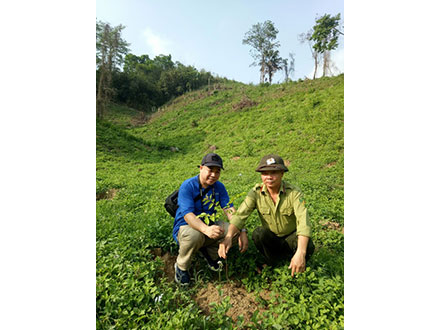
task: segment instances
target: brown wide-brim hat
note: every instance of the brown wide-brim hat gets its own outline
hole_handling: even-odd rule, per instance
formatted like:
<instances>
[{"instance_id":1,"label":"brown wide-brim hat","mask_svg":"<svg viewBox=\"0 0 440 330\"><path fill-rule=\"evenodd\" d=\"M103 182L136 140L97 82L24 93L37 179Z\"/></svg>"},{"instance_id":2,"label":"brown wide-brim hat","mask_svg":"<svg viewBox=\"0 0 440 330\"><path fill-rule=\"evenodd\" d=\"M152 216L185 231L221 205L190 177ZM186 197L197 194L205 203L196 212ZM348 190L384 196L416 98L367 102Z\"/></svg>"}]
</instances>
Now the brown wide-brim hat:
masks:
<instances>
[{"instance_id":1,"label":"brown wide-brim hat","mask_svg":"<svg viewBox=\"0 0 440 330\"><path fill-rule=\"evenodd\" d=\"M257 172L268 171L277 171L277 170L286 172L289 170L288 169L285 165L283 159L279 156L275 154L271 154L264 156L261 160L257 168L256 169Z\"/></svg>"}]
</instances>

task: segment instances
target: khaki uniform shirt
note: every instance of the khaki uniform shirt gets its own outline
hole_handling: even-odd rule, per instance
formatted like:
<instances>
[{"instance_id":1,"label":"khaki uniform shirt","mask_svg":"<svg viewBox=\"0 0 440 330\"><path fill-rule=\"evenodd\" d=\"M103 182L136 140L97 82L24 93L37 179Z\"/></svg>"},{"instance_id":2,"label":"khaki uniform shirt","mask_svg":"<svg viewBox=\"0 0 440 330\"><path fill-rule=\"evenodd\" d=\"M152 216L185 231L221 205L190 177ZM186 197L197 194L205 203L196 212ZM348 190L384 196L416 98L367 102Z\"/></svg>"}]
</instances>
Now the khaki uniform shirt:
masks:
<instances>
[{"instance_id":1,"label":"khaki uniform shirt","mask_svg":"<svg viewBox=\"0 0 440 330\"><path fill-rule=\"evenodd\" d=\"M279 194L275 205L271 198L266 186L261 183L254 186L239 207L236 213L232 216L231 223L241 230L244 226L246 220L255 208L257 209L262 225L270 230L278 236L282 237L290 234L296 230L298 235L311 237L311 225L305 203L302 198L302 194L298 189L286 182L282 181Z\"/></svg>"}]
</instances>

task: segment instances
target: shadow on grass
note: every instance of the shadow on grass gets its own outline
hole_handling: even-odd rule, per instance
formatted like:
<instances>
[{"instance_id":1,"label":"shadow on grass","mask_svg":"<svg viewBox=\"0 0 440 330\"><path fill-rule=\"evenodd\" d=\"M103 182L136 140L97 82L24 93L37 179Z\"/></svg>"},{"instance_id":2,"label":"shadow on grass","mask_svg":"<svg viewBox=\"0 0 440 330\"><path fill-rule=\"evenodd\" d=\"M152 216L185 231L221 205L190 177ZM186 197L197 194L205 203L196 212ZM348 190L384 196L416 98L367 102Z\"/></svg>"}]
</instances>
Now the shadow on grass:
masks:
<instances>
[{"instance_id":1,"label":"shadow on grass","mask_svg":"<svg viewBox=\"0 0 440 330\"><path fill-rule=\"evenodd\" d=\"M314 269L322 267L328 275L333 276L338 275L342 277L344 276L344 259L343 252L337 252L330 248L324 246L316 249L309 263L310 266Z\"/></svg>"},{"instance_id":2,"label":"shadow on grass","mask_svg":"<svg viewBox=\"0 0 440 330\"><path fill-rule=\"evenodd\" d=\"M109 122L101 120L97 120L96 125L96 148L97 152L105 153L115 157L120 157L136 161L157 162L167 158L172 158L176 156L180 153L185 153L193 148L193 145L204 139L203 133L200 132L189 135L181 135L168 139L163 139L160 141L147 141L139 137L134 136L122 128L114 125ZM183 146L176 150L176 145Z\"/></svg>"}]
</instances>

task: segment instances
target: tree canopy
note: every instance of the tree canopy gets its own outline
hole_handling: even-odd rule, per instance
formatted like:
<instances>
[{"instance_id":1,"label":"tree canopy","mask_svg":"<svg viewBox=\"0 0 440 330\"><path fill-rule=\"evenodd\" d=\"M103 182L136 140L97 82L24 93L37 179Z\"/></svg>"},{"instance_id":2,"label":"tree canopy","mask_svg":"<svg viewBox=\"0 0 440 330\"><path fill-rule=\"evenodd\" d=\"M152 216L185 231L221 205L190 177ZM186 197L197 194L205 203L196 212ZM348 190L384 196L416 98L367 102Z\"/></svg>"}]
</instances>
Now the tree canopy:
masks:
<instances>
[{"instance_id":1,"label":"tree canopy","mask_svg":"<svg viewBox=\"0 0 440 330\"><path fill-rule=\"evenodd\" d=\"M152 59L147 55L137 55L129 53L128 44L121 36L124 26L120 25L113 27L109 24L99 21L96 24L96 48L97 90L96 109L98 117L102 117L108 102L113 101L125 104L145 112L150 112L157 108L171 99L184 93L207 85L226 80L225 78L214 77L211 73L204 70L198 71L194 66L186 66L181 63L172 61L171 55L159 55Z\"/></svg>"},{"instance_id":2,"label":"tree canopy","mask_svg":"<svg viewBox=\"0 0 440 330\"><path fill-rule=\"evenodd\" d=\"M333 16L326 14L316 20L316 23L313 27L312 33L309 37L313 43L313 48L317 53L322 55L323 59L323 77L329 69L330 61L330 52L338 47L338 41L339 35L343 33L338 30L340 18L339 12L337 15Z\"/></svg>"},{"instance_id":3,"label":"tree canopy","mask_svg":"<svg viewBox=\"0 0 440 330\"><path fill-rule=\"evenodd\" d=\"M223 78L214 77L211 73L204 70L198 71L194 66L187 66L177 61L173 63L171 55L159 55L152 59L147 55L138 56L130 53L126 55L122 72L116 74L114 86L117 92L115 99L117 101L147 112L151 111L165 103L171 99L189 91L194 90L206 85L224 80Z\"/></svg>"},{"instance_id":4,"label":"tree canopy","mask_svg":"<svg viewBox=\"0 0 440 330\"><path fill-rule=\"evenodd\" d=\"M250 51L251 55L255 60L250 66L260 66L260 83L264 83L266 74L268 75L270 84L271 83L273 74L278 70L282 69L283 59L279 56L279 52L277 49L280 45L276 38L279 31L275 28L273 21L268 20L263 23L258 23L252 26L251 30L246 33L242 43L249 45L252 47Z\"/></svg>"},{"instance_id":5,"label":"tree canopy","mask_svg":"<svg viewBox=\"0 0 440 330\"><path fill-rule=\"evenodd\" d=\"M121 37L121 33L125 26L119 25L113 28L110 24L99 21L96 24L96 62L99 79L97 89L96 109L98 117L102 117L104 113L107 104L111 98L114 91L111 89L112 81L112 74L116 71L118 66L123 63L124 56L128 51L129 44Z\"/></svg>"}]
</instances>

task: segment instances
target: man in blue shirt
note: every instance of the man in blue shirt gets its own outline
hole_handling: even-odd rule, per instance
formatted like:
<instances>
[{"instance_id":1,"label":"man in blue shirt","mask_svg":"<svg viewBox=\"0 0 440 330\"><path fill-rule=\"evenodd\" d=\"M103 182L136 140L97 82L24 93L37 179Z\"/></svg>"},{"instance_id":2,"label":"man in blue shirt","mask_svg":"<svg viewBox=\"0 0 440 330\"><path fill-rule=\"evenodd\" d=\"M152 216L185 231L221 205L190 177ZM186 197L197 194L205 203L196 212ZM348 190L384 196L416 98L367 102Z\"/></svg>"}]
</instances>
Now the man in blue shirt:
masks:
<instances>
[{"instance_id":1,"label":"man in blue shirt","mask_svg":"<svg viewBox=\"0 0 440 330\"><path fill-rule=\"evenodd\" d=\"M200 172L198 175L184 181L180 187L178 197L178 207L175 218L173 230L173 237L179 245L179 252L175 266L175 281L182 285L189 285L190 278L188 270L190 266L192 257L196 252L200 250L207 261L210 269L217 271L221 270L222 264L218 256L218 248L225 235L228 231L229 223L220 220L213 223L211 220L208 224L203 221L202 213L211 215L216 212L212 202L219 203L226 217L230 220L235 208L229 201L229 197L225 187L219 180L221 168L223 170L223 163L221 157L213 152L203 157L201 164L199 167ZM238 240L240 252L246 251L248 244L248 238L245 230L240 232Z\"/></svg>"}]
</instances>

